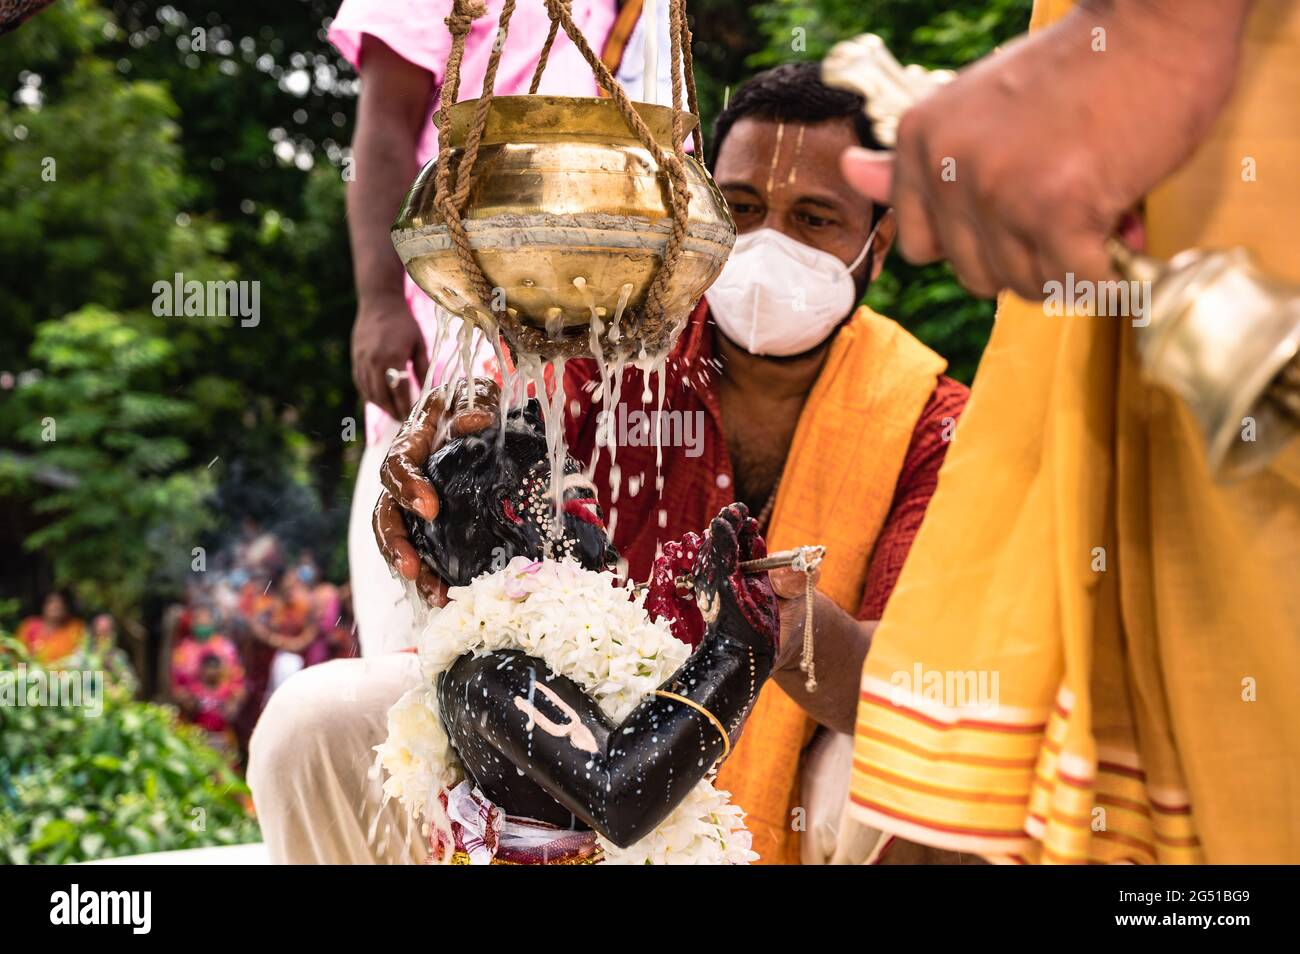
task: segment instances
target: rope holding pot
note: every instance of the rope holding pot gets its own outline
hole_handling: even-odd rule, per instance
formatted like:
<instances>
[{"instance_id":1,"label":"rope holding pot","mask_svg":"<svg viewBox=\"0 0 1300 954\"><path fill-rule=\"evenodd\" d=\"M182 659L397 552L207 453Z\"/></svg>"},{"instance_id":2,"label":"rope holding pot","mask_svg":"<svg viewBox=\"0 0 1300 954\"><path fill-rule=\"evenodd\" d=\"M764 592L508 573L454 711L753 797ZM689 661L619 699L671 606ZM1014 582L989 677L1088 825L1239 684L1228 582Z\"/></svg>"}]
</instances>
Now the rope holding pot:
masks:
<instances>
[{"instance_id":1,"label":"rope holding pot","mask_svg":"<svg viewBox=\"0 0 1300 954\"><path fill-rule=\"evenodd\" d=\"M540 82L548 62L549 56L560 26L559 20L552 16L548 34L543 46L530 86L529 94L536 94L539 88Z\"/></svg>"},{"instance_id":2,"label":"rope holding pot","mask_svg":"<svg viewBox=\"0 0 1300 954\"><path fill-rule=\"evenodd\" d=\"M600 86L606 90L634 137L648 151L667 180L671 231L657 273L647 292L642 318L663 315L665 293L686 242L689 196L681 112L682 76L685 72L687 107L698 117L689 28L685 12L685 0L670 0L670 23L673 114L671 151L662 150L622 87L592 49L571 16L571 0L544 0L551 22L530 86L530 94L537 91L555 39L561 27L587 62ZM474 256L462 213L474 183L474 170L486 122L502 51L516 0L506 0L500 15L498 29L479 98L453 184L450 167L448 108L457 101L466 38L475 20L486 14L486 0L454 0L452 12L445 20L452 37L440 107L436 117L439 151L436 167L436 206L446 226L459 264L478 300L470 304L487 314L494 311L486 304L493 300L492 289ZM539 331L510 320L502 308L495 313L512 338L530 350L539 351L548 339ZM703 138L698 123L693 133L697 151L703 156Z\"/></svg>"}]
</instances>

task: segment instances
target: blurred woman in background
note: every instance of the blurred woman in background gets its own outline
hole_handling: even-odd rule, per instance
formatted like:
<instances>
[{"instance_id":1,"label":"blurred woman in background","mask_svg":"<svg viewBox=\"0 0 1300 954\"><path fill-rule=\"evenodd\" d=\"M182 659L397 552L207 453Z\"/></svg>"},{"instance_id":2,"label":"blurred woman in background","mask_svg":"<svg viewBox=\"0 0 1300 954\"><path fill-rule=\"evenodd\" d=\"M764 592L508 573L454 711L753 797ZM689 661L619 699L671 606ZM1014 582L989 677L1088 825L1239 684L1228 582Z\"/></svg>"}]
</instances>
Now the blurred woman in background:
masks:
<instances>
[{"instance_id":1,"label":"blurred woman in background","mask_svg":"<svg viewBox=\"0 0 1300 954\"><path fill-rule=\"evenodd\" d=\"M43 602L42 615L28 618L19 625L18 636L38 663L48 665L65 659L82 649L86 639L87 633L84 621L75 615L69 596L64 591L54 590L47 594Z\"/></svg>"}]
</instances>

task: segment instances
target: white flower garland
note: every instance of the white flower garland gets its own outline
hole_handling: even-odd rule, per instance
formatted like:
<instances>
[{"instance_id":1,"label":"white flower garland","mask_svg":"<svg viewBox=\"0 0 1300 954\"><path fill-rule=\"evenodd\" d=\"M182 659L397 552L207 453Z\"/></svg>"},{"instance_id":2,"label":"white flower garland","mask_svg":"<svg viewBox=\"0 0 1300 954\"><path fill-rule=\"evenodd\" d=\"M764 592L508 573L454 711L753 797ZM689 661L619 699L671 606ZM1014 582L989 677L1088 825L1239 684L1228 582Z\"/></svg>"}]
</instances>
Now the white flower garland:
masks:
<instances>
[{"instance_id":1,"label":"white flower garland","mask_svg":"<svg viewBox=\"0 0 1300 954\"><path fill-rule=\"evenodd\" d=\"M376 749L385 772L384 795L397 799L412 813L446 829L447 822L437 795L456 786L464 775L437 713L436 677L467 651L480 655L503 649L517 649L543 660L554 672L569 677L591 695L614 723L620 722L687 659L691 649L672 635L667 621L652 621L639 598L611 585L611 574L585 570L570 560L533 562L517 557L501 570L478 577L467 586L450 588L448 605L429 616L420 637L423 682L403 696L388 712L388 739ZM739 807L730 803L728 795L703 779L652 833L623 850L599 835L606 864L747 864L757 859Z\"/></svg>"}]
</instances>

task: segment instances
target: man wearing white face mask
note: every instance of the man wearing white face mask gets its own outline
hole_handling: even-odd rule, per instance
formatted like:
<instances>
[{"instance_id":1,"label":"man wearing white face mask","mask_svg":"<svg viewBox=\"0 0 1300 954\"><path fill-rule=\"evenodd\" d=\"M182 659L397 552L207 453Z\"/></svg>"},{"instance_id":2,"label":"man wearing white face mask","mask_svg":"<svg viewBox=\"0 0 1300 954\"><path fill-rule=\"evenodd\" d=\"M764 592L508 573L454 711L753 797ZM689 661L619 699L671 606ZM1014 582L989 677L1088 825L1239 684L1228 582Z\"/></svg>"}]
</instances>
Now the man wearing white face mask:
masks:
<instances>
[{"instance_id":1,"label":"man wearing white face mask","mask_svg":"<svg viewBox=\"0 0 1300 954\"><path fill-rule=\"evenodd\" d=\"M879 149L863 116L861 98L821 85L816 64L796 64L763 73L738 90L715 124L713 174L735 217L739 238L724 271L705 295L715 332L711 351L722 367L715 389L739 499L770 514L768 541L775 550L812 539L829 546L814 604L816 666L823 671L860 668L870 638L937 483L938 471L968 391L942 374L946 363L894 322L856 305L878 273L897 232L893 213L853 193L841 176L838 154L851 145ZM772 579L783 600L783 670L763 694L737 751L723 768L719 782L746 810L763 860L792 862L863 861L874 846L859 826L847 840L837 834L848 782L855 701L824 688L810 695L797 664L805 611L801 574Z\"/></svg>"},{"instance_id":2,"label":"man wearing white face mask","mask_svg":"<svg viewBox=\"0 0 1300 954\"><path fill-rule=\"evenodd\" d=\"M767 224L752 231L742 231L721 276L705 294L714 322L727 338L754 356L787 357L820 350L833 332L852 315L853 307L862 295L855 274L867 259L885 217L877 218L860 252L847 266L835 254L802 242ZM733 191L752 191L752 187L733 182ZM863 269L863 285L868 270Z\"/></svg>"},{"instance_id":3,"label":"man wearing white face mask","mask_svg":"<svg viewBox=\"0 0 1300 954\"><path fill-rule=\"evenodd\" d=\"M588 401L567 401L566 436L574 457L592 462L602 508L618 507L614 543L639 580L657 544L708 520L708 510L740 499L758 516L772 550L816 541L828 547L813 605L816 669L859 672L871 638L928 504L967 389L942 375L946 362L890 320L855 306L877 273L896 233L893 215L857 194L843 178L838 157L849 146L875 146L858 96L823 86L816 64L791 64L760 74L737 91L715 124L713 173L741 233L731 257L675 346L665 384L670 412L700 420L704 437L691 451L666 446L658 492L641 489L656 469L654 447L619 446L620 493L606 492L612 472L610 455L595 453L601 429ZM745 810L755 849L764 863L861 861L873 845L856 830L848 845L837 834L847 789L857 695L852 681L823 680L821 691L808 694L799 664L806 607L803 582L773 574L784 609L782 652L773 682L762 693L744 735L720 773L719 782ZM377 513L378 537L395 568L436 600L439 584L413 554L395 507L424 504L432 490L396 475L420 473L419 462L399 449L385 464L390 497ZM590 361L570 361L565 372L566 395L589 394L596 372ZM644 388L635 380L623 383L621 401L639 413Z\"/></svg>"}]
</instances>

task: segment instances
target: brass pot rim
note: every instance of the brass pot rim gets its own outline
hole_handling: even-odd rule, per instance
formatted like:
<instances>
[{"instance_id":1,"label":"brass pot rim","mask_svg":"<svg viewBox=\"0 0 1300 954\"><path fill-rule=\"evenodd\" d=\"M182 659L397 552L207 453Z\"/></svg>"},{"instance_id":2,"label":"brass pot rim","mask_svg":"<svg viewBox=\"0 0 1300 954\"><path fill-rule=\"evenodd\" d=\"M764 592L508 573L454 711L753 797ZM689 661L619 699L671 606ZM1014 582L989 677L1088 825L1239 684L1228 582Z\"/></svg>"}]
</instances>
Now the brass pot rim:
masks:
<instances>
[{"instance_id":1,"label":"brass pot rim","mask_svg":"<svg viewBox=\"0 0 1300 954\"><path fill-rule=\"evenodd\" d=\"M482 144L492 144L554 140L590 139L636 141L636 136L629 127L612 99L600 97L576 97L533 94L494 96L489 106ZM645 123L661 148L671 149L672 107L633 101L634 109ZM448 109L449 141L452 148L464 148L479 98L459 101ZM682 118L684 139L699 124L699 117L679 109Z\"/></svg>"}]
</instances>

